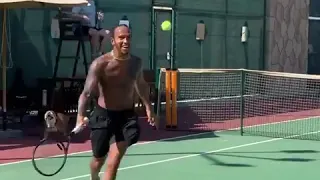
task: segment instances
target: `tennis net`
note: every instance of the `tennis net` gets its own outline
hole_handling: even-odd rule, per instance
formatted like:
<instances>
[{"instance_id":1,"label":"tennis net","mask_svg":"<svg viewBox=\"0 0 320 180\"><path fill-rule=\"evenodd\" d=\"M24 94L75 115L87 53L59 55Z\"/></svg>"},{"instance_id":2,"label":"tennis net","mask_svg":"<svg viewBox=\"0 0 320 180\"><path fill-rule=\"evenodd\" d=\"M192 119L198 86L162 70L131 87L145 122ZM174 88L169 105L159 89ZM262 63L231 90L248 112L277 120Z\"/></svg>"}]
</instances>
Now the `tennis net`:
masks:
<instances>
[{"instance_id":1,"label":"tennis net","mask_svg":"<svg viewBox=\"0 0 320 180\"><path fill-rule=\"evenodd\" d=\"M174 127L178 130L189 131L241 130L242 133L246 134L285 138L286 137L299 139L320 140L320 133L310 133L320 131L320 76L300 74L236 69L181 69L171 72L163 69L159 76L159 103L158 114L166 121L162 121L168 127ZM171 100L164 101L165 98L161 97L161 92L167 92L174 91L166 94ZM178 72L173 77L172 72ZM176 94L173 89L176 89Z\"/></svg>"}]
</instances>

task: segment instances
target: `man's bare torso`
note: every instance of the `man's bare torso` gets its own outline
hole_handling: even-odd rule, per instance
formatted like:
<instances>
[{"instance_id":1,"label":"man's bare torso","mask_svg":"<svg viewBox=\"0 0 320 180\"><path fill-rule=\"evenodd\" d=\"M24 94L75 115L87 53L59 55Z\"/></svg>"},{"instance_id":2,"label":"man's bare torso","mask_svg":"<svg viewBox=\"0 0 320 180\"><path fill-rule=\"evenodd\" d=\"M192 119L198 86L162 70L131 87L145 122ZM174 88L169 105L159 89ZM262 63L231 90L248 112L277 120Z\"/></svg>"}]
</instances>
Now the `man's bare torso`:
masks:
<instances>
[{"instance_id":1,"label":"man's bare torso","mask_svg":"<svg viewBox=\"0 0 320 180\"><path fill-rule=\"evenodd\" d=\"M134 104L135 84L136 81L141 68L141 61L137 56L132 56L126 60L118 60L113 57L111 53L107 53L97 60L101 61L99 69L100 74L99 79L99 95L98 104L102 107L112 110L122 110L129 109L133 108Z\"/></svg>"}]
</instances>

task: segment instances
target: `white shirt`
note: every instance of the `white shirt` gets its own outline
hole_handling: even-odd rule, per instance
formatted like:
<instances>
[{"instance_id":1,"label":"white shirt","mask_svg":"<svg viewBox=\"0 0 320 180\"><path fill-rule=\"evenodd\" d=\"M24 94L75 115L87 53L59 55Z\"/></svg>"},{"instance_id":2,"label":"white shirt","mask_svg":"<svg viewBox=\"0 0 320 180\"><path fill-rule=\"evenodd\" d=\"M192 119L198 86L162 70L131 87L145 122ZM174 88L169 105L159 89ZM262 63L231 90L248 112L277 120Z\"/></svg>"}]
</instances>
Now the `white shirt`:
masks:
<instances>
[{"instance_id":1,"label":"white shirt","mask_svg":"<svg viewBox=\"0 0 320 180\"><path fill-rule=\"evenodd\" d=\"M72 8L72 12L76 14L79 14L87 16L89 18L90 22L89 26L91 27L95 27L96 25L96 9L95 2L92 0L88 0L88 4L87 5L74 7Z\"/></svg>"}]
</instances>

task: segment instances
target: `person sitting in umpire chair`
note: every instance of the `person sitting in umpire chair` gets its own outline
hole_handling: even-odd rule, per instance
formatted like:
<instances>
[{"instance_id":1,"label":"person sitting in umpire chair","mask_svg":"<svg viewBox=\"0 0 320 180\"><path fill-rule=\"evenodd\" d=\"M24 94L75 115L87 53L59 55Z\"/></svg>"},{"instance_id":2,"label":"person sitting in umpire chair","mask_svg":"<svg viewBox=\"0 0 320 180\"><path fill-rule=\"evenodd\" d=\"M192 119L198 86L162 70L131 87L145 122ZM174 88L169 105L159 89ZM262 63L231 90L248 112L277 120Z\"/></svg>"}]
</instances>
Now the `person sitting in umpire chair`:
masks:
<instances>
[{"instance_id":1,"label":"person sitting in umpire chair","mask_svg":"<svg viewBox=\"0 0 320 180\"><path fill-rule=\"evenodd\" d=\"M110 31L105 29L101 28L101 22L102 22L104 18L104 14L101 12L97 12L94 0L88 0L88 4L86 5L74 7L72 9L72 14L73 18L80 18L82 22L82 29L79 28L81 27L75 27L74 26L73 31L76 37L81 35L81 32L83 36L90 36L90 40L92 56L94 58L99 56L103 54L103 51L109 38Z\"/></svg>"}]
</instances>

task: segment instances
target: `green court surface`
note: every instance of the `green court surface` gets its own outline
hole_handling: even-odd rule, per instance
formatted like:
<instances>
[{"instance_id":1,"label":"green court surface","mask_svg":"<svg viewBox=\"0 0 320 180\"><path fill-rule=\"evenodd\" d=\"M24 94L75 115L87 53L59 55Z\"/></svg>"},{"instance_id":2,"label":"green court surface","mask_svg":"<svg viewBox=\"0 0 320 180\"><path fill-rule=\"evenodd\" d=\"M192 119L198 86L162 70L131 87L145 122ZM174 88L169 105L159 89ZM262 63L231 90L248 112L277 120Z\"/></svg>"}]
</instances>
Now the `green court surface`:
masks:
<instances>
[{"instance_id":1,"label":"green court surface","mask_svg":"<svg viewBox=\"0 0 320 180\"><path fill-rule=\"evenodd\" d=\"M313 179L319 175L318 167L320 167L319 155L320 143L316 141L298 140L252 136L239 136L239 132L223 131L225 132L206 133L190 136L136 145L130 148L121 165L117 180L141 180L145 179L160 180L193 180L197 179L202 180L210 180L214 179L227 180L243 179L250 180L273 180L288 179L292 180ZM51 177L44 177L37 174L30 161L5 165L0 165L1 179L14 180L28 179L45 180L89 180L89 170L88 166L91 153L79 153L70 156L65 167L58 175Z\"/></svg>"}]
</instances>

